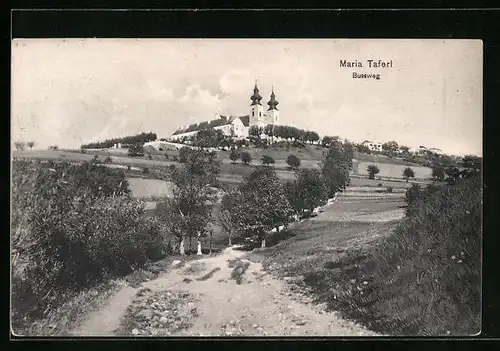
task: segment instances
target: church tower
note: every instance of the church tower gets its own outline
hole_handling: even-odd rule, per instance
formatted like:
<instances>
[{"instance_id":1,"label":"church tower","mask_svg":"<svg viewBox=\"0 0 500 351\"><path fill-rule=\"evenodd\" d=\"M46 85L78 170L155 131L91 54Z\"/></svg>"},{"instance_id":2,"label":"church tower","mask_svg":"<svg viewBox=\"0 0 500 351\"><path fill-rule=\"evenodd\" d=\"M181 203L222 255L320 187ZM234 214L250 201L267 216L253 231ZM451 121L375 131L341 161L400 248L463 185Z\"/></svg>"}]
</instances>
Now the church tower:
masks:
<instances>
[{"instance_id":1,"label":"church tower","mask_svg":"<svg viewBox=\"0 0 500 351\"><path fill-rule=\"evenodd\" d=\"M266 116L263 107L261 103L262 97L259 93L259 89L255 83L253 94L250 98L252 102L250 106L249 123L250 126L254 125L263 126L267 124L265 120Z\"/></svg>"},{"instance_id":2,"label":"church tower","mask_svg":"<svg viewBox=\"0 0 500 351\"><path fill-rule=\"evenodd\" d=\"M267 111L267 118L268 124L278 125L279 121L279 111L277 107L279 103L276 99L276 97L274 93L274 87L273 87L269 102L268 103L269 107Z\"/></svg>"}]
</instances>

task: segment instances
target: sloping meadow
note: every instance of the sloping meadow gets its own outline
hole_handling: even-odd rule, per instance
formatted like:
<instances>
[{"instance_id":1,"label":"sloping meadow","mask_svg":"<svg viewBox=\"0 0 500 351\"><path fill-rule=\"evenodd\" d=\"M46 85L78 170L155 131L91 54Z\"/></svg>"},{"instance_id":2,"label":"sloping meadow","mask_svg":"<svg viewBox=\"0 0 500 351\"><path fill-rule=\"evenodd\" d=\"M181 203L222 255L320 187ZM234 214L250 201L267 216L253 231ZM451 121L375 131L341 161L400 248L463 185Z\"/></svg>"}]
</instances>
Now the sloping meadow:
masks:
<instances>
[{"instance_id":1,"label":"sloping meadow","mask_svg":"<svg viewBox=\"0 0 500 351\"><path fill-rule=\"evenodd\" d=\"M328 309L338 311L346 318L357 321L374 331L389 335L414 335L425 336L448 335L472 335L480 332L481 294L481 183L478 176L460 180L453 186L446 185L429 187L412 199L406 217L398 223L316 223L304 224L305 228L294 229L292 238L269 249L264 265L270 270L282 276L291 278L303 290L308 291L321 303L325 303ZM368 240L375 235L376 240Z\"/></svg>"}]
</instances>

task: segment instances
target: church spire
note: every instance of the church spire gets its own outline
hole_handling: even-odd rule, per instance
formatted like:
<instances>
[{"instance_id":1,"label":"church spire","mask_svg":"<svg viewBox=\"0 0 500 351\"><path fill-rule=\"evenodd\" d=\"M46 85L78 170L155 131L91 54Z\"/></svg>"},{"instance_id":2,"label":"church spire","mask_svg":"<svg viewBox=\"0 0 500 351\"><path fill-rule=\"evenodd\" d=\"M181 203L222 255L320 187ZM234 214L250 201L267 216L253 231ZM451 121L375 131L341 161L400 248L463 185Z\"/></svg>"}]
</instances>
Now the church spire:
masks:
<instances>
[{"instance_id":1,"label":"church spire","mask_svg":"<svg viewBox=\"0 0 500 351\"><path fill-rule=\"evenodd\" d=\"M258 105L262 104L259 102L262 100L262 96L259 94L259 90L257 86L257 80L255 83L253 94L250 98L252 100L252 104L250 105Z\"/></svg>"},{"instance_id":2,"label":"church spire","mask_svg":"<svg viewBox=\"0 0 500 351\"><path fill-rule=\"evenodd\" d=\"M272 91L270 99L268 103L269 107L268 110L278 110L277 107L277 106L279 103L276 99L274 92L274 87L272 87Z\"/></svg>"}]
</instances>

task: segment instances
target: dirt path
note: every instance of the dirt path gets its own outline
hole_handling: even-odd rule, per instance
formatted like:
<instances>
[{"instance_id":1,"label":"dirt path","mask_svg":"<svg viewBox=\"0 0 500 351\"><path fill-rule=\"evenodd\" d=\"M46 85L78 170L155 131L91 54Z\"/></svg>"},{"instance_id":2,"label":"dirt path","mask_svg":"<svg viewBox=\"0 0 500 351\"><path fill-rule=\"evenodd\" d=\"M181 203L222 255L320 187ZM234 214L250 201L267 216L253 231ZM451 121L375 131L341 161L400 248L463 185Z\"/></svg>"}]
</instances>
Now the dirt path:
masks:
<instances>
[{"instance_id":1,"label":"dirt path","mask_svg":"<svg viewBox=\"0 0 500 351\"><path fill-rule=\"evenodd\" d=\"M177 330L164 330L168 335L197 336L243 335L248 336L325 335L346 336L377 335L352 323L342 320L334 314L323 312L321 306L314 306L300 296L289 291L286 284L266 274L261 264L248 261L244 258L245 252L228 248L219 255L196 260L181 268L172 268L157 279L141 284L153 296L181 291L195 297L194 302L180 304L189 305L196 311L187 327ZM98 336L114 335L114 331L120 327L136 294L142 290L127 287L123 289L109 299L100 311L90 314L87 319L74 334ZM250 263L239 285L232 277L229 261L239 260ZM143 326L138 327L130 334L155 335L159 328L152 334L147 333L152 323L149 319ZM149 301L147 307L161 305L161 301ZM210 272L214 272L208 279L206 274ZM203 280L199 278L205 276Z\"/></svg>"}]
</instances>

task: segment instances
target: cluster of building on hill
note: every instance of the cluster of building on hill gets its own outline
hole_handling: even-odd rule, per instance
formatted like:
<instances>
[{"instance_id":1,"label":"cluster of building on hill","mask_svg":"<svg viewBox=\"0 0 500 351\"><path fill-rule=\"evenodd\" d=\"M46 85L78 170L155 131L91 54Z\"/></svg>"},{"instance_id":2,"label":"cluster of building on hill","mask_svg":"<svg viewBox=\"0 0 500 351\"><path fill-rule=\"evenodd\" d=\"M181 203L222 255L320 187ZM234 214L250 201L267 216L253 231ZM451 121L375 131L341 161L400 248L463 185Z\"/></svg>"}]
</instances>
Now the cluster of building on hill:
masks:
<instances>
[{"instance_id":1,"label":"cluster of building on hill","mask_svg":"<svg viewBox=\"0 0 500 351\"><path fill-rule=\"evenodd\" d=\"M194 136L201 130L206 129L210 129L221 130L225 135L233 137L237 139L249 138L249 130L252 126L263 127L267 125L279 125L279 111L277 107L279 103L276 98L273 87L270 97L270 99L267 103L268 106L267 111L261 102L262 97L256 83L253 92L250 98L252 102L250 106L248 115L227 117L221 115L218 119L202 122L192 124L188 126L184 126L175 131L169 139L173 141L177 141Z\"/></svg>"},{"instance_id":2,"label":"cluster of building on hill","mask_svg":"<svg viewBox=\"0 0 500 351\"><path fill-rule=\"evenodd\" d=\"M248 115L240 116L227 116L219 115L218 119L195 123L177 129L168 139L168 141L154 141L144 144L144 148L153 148L161 151L165 151L178 149L184 146L184 141L195 136L199 131L208 129L219 130L226 136L229 136L235 139L248 139L250 129L254 126L263 128L268 125L279 125L279 111L277 107L279 103L274 92L273 87L268 104L267 110L262 104L262 97L256 83L253 92L250 98L251 102Z\"/></svg>"},{"instance_id":3,"label":"cluster of building on hill","mask_svg":"<svg viewBox=\"0 0 500 351\"><path fill-rule=\"evenodd\" d=\"M264 128L269 125L275 126L279 125L280 112L277 107L279 103L274 92L274 87L272 89L267 109L262 105L262 97L256 83L250 97L251 103L249 107L249 114L242 116L227 116L219 115L217 119L195 123L178 128L167 140L161 140L151 141L144 144L145 150L170 151L178 150L188 144L190 139L194 137L202 130L219 130L226 136L231 137L236 140L241 139L248 139L250 135L250 131L252 127ZM373 141L365 140L362 145L372 151L383 151L383 143ZM428 148L421 146L411 151L415 153L424 153L443 154L442 150L435 148ZM268 137L263 134L262 138ZM403 152L400 148L398 151Z\"/></svg>"},{"instance_id":4,"label":"cluster of building on hill","mask_svg":"<svg viewBox=\"0 0 500 351\"><path fill-rule=\"evenodd\" d=\"M428 148L424 146L420 146L417 148L409 149L411 152L419 154L431 153L433 154L442 155L443 153L442 149L436 148ZM362 142L362 145L372 151L383 151L383 143L372 141L366 140ZM397 151L401 153L404 151L401 149Z\"/></svg>"}]
</instances>

